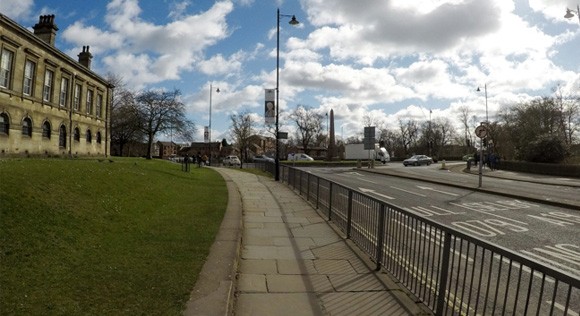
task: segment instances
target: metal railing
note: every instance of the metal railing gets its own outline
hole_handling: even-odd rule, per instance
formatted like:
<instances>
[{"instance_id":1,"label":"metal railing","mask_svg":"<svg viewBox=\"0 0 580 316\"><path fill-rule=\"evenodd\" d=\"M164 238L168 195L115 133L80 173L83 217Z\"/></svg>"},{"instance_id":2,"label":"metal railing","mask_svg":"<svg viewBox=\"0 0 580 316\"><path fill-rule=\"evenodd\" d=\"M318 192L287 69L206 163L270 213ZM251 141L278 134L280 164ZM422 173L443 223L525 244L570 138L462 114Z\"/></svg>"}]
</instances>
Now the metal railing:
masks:
<instances>
[{"instance_id":1,"label":"metal railing","mask_svg":"<svg viewBox=\"0 0 580 316\"><path fill-rule=\"evenodd\" d=\"M298 169L282 165L280 180L292 188L318 209L328 220L333 222L342 232L374 260L377 271L384 268L437 315L577 315L580 308L580 280L556 269L549 267L504 248L473 237L357 191Z\"/></svg>"}]
</instances>

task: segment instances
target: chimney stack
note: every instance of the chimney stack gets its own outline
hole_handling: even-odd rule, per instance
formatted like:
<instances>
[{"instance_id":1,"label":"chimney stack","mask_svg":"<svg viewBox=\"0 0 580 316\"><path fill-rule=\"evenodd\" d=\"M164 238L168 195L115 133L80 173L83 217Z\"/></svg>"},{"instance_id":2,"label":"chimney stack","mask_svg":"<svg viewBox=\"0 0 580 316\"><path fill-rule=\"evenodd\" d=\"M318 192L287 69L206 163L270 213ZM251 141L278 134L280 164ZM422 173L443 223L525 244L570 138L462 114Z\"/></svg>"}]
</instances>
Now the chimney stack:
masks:
<instances>
[{"instance_id":1,"label":"chimney stack","mask_svg":"<svg viewBox=\"0 0 580 316\"><path fill-rule=\"evenodd\" d=\"M83 48L82 52L78 54L79 59L78 60L79 63L89 69L91 68L91 65L92 55L89 51L90 46L83 46Z\"/></svg>"},{"instance_id":2,"label":"chimney stack","mask_svg":"<svg viewBox=\"0 0 580 316\"><path fill-rule=\"evenodd\" d=\"M54 22L55 15L43 15L39 17L39 22L33 26L34 34L42 40L54 47L55 46L56 34L58 28Z\"/></svg>"}]
</instances>

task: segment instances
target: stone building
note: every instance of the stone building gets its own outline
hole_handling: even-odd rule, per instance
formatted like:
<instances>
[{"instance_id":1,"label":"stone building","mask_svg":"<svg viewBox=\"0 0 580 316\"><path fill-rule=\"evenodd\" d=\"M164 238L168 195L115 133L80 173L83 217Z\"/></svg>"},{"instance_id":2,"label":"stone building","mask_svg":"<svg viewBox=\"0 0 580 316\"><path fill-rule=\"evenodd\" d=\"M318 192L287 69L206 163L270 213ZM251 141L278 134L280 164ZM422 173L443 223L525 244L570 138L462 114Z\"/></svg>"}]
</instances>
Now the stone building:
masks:
<instances>
[{"instance_id":1,"label":"stone building","mask_svg":"<svg viewBox=\"0 0 580 316\"><path fill-rule=\"evenodd\" d=\"M109 120L110 98L113 87L103 78L91 71L91 54L88 46L83 47L76 61L55 47L55 42L58 29L54 15L41 15L32 32L0 13L0 156L108 156L110 141Z\"/></svg>"}]
</instances>

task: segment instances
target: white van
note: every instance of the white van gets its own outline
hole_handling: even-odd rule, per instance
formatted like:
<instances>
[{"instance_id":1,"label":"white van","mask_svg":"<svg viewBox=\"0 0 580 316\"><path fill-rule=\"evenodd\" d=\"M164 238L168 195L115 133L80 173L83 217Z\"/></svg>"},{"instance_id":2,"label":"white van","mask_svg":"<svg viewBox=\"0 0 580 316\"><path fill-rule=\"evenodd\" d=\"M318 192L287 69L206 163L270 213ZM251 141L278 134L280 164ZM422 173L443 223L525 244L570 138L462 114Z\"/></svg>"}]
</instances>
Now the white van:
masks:
<instances>
[{"instance_id":1,"label":"white van","mask_svg":"<svg viewBox=\"0 0 580 316\"><path fill-rule=\"evenodd\" d=\"M290 154L288 154L288 161L314 161L314 159L308 155L303 153L295 153L297 154L292 153Z\"/></svg>"}]
</instances>

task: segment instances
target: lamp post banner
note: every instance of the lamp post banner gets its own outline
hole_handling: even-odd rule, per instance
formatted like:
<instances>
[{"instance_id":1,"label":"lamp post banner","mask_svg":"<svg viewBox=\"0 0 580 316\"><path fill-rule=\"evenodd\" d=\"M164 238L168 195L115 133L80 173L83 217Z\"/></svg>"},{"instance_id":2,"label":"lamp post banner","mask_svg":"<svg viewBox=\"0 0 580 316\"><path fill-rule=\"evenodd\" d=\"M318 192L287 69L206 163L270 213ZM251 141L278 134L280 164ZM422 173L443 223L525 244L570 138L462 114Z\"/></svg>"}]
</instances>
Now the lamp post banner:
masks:
<instances>
[{"instance_id":1,"label":"lamp post banner","mask_svg":"<svg viewBox=\"0 0 580 316\"><path fill-rule=\"evenodd\" d=\"M275 122L276 111L275 96L275 89L265 89L265 105L264 110L265 124L274 124Z\"/></svg>"},{"instance_id":2,"label":"lamp post banner","mask_svg":"<svg viewBox=\"0 0 580 316\"><path fill-rule=\"evenodd\" d=\"M204 142L209 142L209 128L208 126L204 126Z\"/></svg>"}]
</instances>

